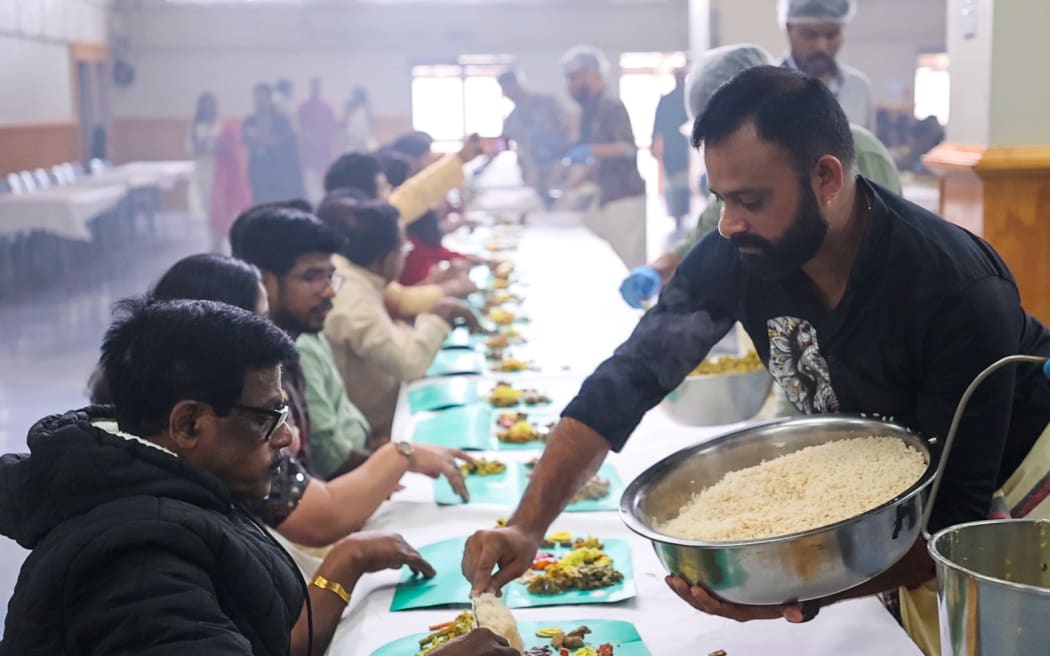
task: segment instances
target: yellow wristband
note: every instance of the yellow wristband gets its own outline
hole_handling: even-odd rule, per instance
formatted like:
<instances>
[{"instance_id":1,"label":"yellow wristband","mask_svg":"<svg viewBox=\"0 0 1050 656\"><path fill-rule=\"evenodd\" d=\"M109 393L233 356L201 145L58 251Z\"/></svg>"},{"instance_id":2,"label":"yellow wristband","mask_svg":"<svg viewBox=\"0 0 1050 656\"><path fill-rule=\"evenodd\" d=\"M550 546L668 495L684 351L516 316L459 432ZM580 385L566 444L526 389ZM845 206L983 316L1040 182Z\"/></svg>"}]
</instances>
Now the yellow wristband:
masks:
<instances>
[{"instance_id":1,"label":"yellow wristband","mask_svg":"<svg viewBox=\"0 0 1050 656\"><path fill-rule=\"evenodd\" d=\"M319 575L311 581L311 585L321 589L330 591L337 595L344 603L349 604L351 597L350 593L338 582L331 581Z\"/></svg>"}]
</instances>

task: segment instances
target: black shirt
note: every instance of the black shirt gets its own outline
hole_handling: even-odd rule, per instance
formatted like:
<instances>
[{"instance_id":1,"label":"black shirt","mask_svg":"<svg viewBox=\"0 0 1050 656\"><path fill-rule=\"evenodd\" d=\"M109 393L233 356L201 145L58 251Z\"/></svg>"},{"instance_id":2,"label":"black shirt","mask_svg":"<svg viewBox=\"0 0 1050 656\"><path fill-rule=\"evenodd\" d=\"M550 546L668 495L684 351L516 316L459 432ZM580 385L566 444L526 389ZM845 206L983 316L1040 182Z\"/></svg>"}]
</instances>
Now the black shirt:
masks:
<instances>
[{"instance_id":1,"label":"black shirt","mask_svg":"<svg viewBox=\"0 0 1050 656\"><path fill-rule=\"evenodd\" d=\"M955 408L965 388L982 369L1004 356L1020 353L1050 356L1050 333L1022 309L1013 275L985 241L860 177L857 190L872 198L871 221L841 303L832 311L825 310L808 278L801 271L775 283L750 276L735 247L713 231L688 254L654 308L645 315L630 338L590 376L564 413L598 431L619 451L646 412L676 387L737 321L741 321L767 367L795 406L805 413L864 413L894 420L926 436L946 436ZM994 491L1013 473L1050 421L1050 385L1037 366L1024 365L998 372L977 391L964 415L931 523L932 529L986 518Z\"/></svg>"},{"instance_id":2,"label":"black shirt","mask_svg":"<svg viewBox=\"0 0 1050 656\"><path fill-rule=\"evenodd\" d=\"M684 87L678 86L671 92L660 99L656 109L654 121L653 137L660 136L663 141L663 151L662 162L667 175L672 176L689 170L689 146L688 141L681 131L682 126L689 120L685 108Z\"/></svg>"}]
</instances>

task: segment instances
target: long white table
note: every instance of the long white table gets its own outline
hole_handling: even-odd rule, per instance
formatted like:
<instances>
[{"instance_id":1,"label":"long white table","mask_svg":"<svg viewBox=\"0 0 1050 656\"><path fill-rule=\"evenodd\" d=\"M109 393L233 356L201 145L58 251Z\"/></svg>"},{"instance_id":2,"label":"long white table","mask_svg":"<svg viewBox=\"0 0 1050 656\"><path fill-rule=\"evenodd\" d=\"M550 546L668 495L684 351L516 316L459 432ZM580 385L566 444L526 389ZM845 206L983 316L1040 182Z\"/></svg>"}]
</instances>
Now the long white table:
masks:
<instances>
[{"instance_id":1,"label":"long white table","mask_svg":"<svg viewBox=\"0 0 1050 656\"><path fill-rule=\"evenodd\" d=\"M721 648L730 656L768 656L772 654L805 654L809 656L916 656L921 654L876 599L855 600L825 608L814 621L800 626L778 621L741 624L701 614L681 602L663 583L665 574L649 543L628 531L615 512L566 514L551 528L630 541L638 594L636 598L619 604L514 610L518 620L556 620L560 623L590 619L618 619L633 622L653 655L684 654L704 656ZM581 227L573 227L562 214L554 227L541 216L533 215L515 258L528 273L526 310L533 322L524 331L541 367L560 381L571 380L576 384L629 334L640 314L625 307L616 290L625 270L608 247ZM426 631L427 626L452 619L458 611L451 609L388 612L399 573L388 572L367 576L360 582L328 653L338 656L367 656L383 644L408 634ZM493 526L498 518L507 517L511 509L479 506L435 507L430 479L412 475L405 478L406 489L387 502L368 523L367 530L397 531L416 546L468 535L480 528ZM675 424L658 408L646 417L623 452L609 457L626 482L672 451L731 430L732 426L715 429L684 428ZM403 395L394 429L394 439L411 438L412 426ZM503 451L498 456L502 460L527 459L534 454Z\"/></svg>"},{"instance_id":2,"label":"long white table","mask_svg":"<svg viewBox=\"0 0 1050 656\"><path fill-rule=\"evenodd\" d=\"M113 210L130 191L151 188L164 190L171 189L180 181L191 177L194 170L194 162L134 162L114 167L96 175L85 176L73 184L48 188L21 194L0 194L0 236L15 235L37 231L49 233L72 240L88 241L92 238L88 223L100 215Z\"/></svg>"}]
</instances>

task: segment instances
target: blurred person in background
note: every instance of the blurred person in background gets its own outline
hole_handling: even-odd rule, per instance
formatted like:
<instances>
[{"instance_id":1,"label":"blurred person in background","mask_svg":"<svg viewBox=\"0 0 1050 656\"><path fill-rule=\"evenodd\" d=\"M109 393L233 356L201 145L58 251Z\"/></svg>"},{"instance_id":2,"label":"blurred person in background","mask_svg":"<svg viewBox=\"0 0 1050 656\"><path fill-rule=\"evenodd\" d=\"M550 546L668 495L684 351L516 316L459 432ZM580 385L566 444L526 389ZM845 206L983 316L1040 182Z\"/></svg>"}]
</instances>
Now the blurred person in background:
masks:
<instances>
[{"instance_id":1,"label":"blurred person in background","mask_svg":"<svg viewBox=\"0 0 1050 656\"><path fill-rule=\"evenodd\" d=\"M194 114L187 137L188 149L195 165L194 172L194 192L191 197L195 205L192 210L195 216L209 220L212 195L216 172L216 156L221 126L219 119L216 96L208 91L198 97Z\"/></svg>"},{"instance_id":2,"label":"blurred person in background","mask_svg":"<svg viewBox=\"0 0 1050 656\"><path fill-rule=\"evenodd\" d=\"M251 190L248 181L246 155L240 121L227 121L222 126L216 144L214 174L209 210L212 251L218 253L228 252L227 238L230 228L237 216L251 205Z\"/></svg>"},{"instance_id":3,"label":"blurred person in background","mask_svg":"<svg viewBox=\"0 0 1050 656\"><path fill-rule=\"evenodd\" d=\"M323 176L333 157L333 150L338 140L340 129L334 109L322 96L322 84L320 79L315 77L310 80L310 96L298 108L299 141L305 186L310 202L319 203L323 195Z\"/></svg>"},{"instance_id":4,"label":"blurred person in background","mask_svg":"<svg viewBox=\"0 0 1050 656\"><path fill-rule=\"evenodd\" d=\"M783 60L783 66L799 70L826 83L841 105L851 123L871 130L875 130L875 112L869 80L862 72L839 62L837 58L844 40L843 30L856 13L855 0L777 0L778 22L787 35L790 50Z\"/></svg>"},{"instance_id":5,"label":"blurred person in background","mask_svg":"<svg viewBox=\"0 0 1050 656\"><path fill-rule=\"evenodd\" d=\"M577 46L566 52L562 59L562 66L570 94L581 107L578 144L568 152L565 159L572 164L585 166L585 174L574 181L576 186L585 181L593 181L598 187L597 195L584 217L585 224L596 234L606 240L628 268L638 266L646 261L646 188L637 166L637 149L629 116L623 102L608 95L606 84L608 63L603 53L591 46Z\"/></svg>"},{"instance_id":6,"label":"blurred person in background","mask_svg":"<svg viewBox=\"0 0 1050 656\"><path fill-rule=\"evenodd\" d=\"M688 120L685 107L685 69L679 69L674 71L675 87L671 92L661 97L656 109L652 137L652 154L661 162L664 181L664 192L668 213L675 221L676 232L682 230L683 222L690 210L689 168L690 158L688 141L682 132L682 127Z\"/></svg>"},{"instance_id":7,"label":"blurred person in background","mask_svg":"<svg viewBox=\"0 0 1050 656\"><path fill-rule=\"evenodd\" d=\"M344 140L343 152L372 152L377 146L374 134L374 120L370 100L366 90L360 86L356 86L352 91L350 97L345 104L342 124Z\"/></svg>"},{"instance_id":8,"label":"blurred person in background","mask_svg":"<svg viewBox=\"0 0 1050 656\"><path fill-rule=\"evenodd\" d=\"M570 146L567 119L564 109L555 97L528 91L523 85L520 74L515 71L506 71L497 78L504 96L514 103L514 108L504 122L503 137L514 142L519 167L525 184L535 190L548 208L554 203L550 191L553 182L560 169L560 159Z\"/></svg>"},{"instance_id":9,"label":"blurred person in background","mask_svg":"<svg viewBox=\"0 0 1050 656\"><path fill-rule=\"evenodd\" d=\"M386 203L332 197L317 210L319 218L343 238L343 247L332 259L336 272L346 280L334 299L334 306L325 323L324 333L332 349L349 398L358 406L378 434L390 435L400 384L424 377L455 323L462 320L473 333L480 330L477 317L467 304L457 299L445 298L438 301L427 311L416 316L413 325L392 318L385 304L384 293L389 284L399 279L404 267L405 253L408 247L396 208Z\"/></svg>"},{"instance_id":10,"label":"blurred person in background","mask_svg":"<svg viewBox=\"0 0 1050 656\"><path fill-rule=\"evenodd\" d=\"M292 80L286 77L282 77L277 80L273 86L274 94L274 104L277 110L283 114L291 120L295 118L295 101L294 84Z\"/></svg>"},{"instance_id":11,"label":"blurred person in background","mask_svg":"<svg viewBox=\"0 0 1050 656\"><path fill-rule=\"evenodd\" d=\"M243 125L243 139L248 152L248 176L252 193L252 200L256 204L306 197L299 157L298 141L288 116L275 105L271 88L266 83L259 83L253 89L254 113L245 119Z\"/></svg>"},{"instance_id":12,"label":"blurred person in background","mask_svg":"<svg viewBox=\"0 0 1050 656\"><path fill-rule=\"evenodd\" d=\"M773 56L760 46L749 44L738 44L715 48L703 54L693 69L686 83L686 105L690 120L700 116L717 89L751 67L774 64ZM621 284L620 291L623 298L631 307L640 308L653 299L670 279L681 262L692 248L706 235L716 229L724 207L723 201L712 194L695 228L670 251L663 254L650 264L635 268ZM854 140L856 165L859 172L869 179L897 194L902 192L900 177L890 152L872 133L859 125L851 124L850 128Z\"/></svg>"}]
</instances>

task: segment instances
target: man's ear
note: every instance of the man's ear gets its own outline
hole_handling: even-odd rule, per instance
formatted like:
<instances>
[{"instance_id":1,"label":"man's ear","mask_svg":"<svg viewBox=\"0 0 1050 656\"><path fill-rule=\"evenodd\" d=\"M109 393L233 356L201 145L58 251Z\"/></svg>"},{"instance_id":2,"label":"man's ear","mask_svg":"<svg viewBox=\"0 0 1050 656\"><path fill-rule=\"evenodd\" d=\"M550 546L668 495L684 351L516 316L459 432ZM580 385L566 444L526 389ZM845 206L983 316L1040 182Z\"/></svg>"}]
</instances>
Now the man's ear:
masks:
<instances>
[{"instance_id":1,"label":"man's ear","mask_svg":"<svg viewBox=\"0 0 1050 656\"><path fill-rule=\"evenodd\" d=\"M846 178L849 173L838 158L826 154L817 161L813 170L816 195L821 205L826 205L836 198L845 186Z\"/></svg>"},{"instance_id":2,"label":"man's ear","mask_svg":"<svg viewBox=\"0 0 1050 656\"><path fill-rule=\"evenodd\" d=\"M204 423L215 417L209 405L196 401L183 400L174 406L169 416L169 435L174 444L182 451L191 451L199 445Z\"/></svg>"},{"instance_id":3,"label":"man's ear","mask_svg":"<svg viewBox=\"0 0 1050 656\"><path fill-rule=\"evenodd\" d=\"M279 295L279 286L280 284L279 277L273 273L268 271L261 271L261 279L271 306L274 305Z\"/></svg>"}]
</instances>

